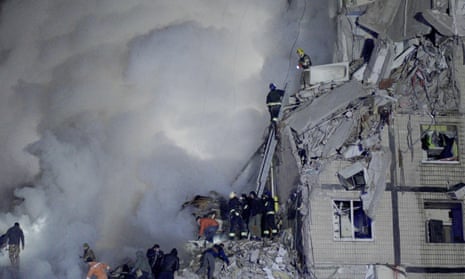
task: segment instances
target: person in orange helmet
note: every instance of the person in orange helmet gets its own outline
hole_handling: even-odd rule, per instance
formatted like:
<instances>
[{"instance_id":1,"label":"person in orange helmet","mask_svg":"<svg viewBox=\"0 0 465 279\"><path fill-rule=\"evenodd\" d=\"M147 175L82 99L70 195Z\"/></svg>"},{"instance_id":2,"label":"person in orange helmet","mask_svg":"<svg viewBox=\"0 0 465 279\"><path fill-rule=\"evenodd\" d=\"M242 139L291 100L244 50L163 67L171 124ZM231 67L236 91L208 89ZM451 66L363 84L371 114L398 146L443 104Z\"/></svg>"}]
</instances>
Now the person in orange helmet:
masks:
<instances>
[{"instance_id":1,"label":"person in orange helmet","mask_svg":"<svg viewBox=\"0 0 465 279\"><path fill-rule=\"evenodd\" d=\"M89 271L88 271L86 279L91 279L93 275L94 276L98 279L108 279L107 274L107 270L108 272L110 268L107 264L99 262L88 260L87 262L89 266Z\"/></svg>"}]
</instances>

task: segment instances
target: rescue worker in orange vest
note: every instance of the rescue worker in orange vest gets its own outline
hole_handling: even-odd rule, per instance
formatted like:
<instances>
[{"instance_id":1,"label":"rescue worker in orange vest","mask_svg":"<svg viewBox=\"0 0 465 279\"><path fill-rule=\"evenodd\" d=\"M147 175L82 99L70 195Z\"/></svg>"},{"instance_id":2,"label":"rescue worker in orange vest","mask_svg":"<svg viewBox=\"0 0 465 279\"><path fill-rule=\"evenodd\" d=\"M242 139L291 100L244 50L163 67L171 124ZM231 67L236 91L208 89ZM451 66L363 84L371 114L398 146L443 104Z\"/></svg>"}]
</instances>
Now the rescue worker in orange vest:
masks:
<instances>
[{"instance_id":1,"label":"rescue worker in orange vest","mask_svg":"<svg viewBox=\"0 0 465 279\"><path fill-rule=\"evenodd\" d=\"M206 241L213 243L213 238L217 231L219 227L219 223L214 219L206 217L203 218L197 217L196 220L200 227L198 235L199 240L201 238L200 237L204 236Z\"/></svg>"},{"instance_id":2,"label":"rescue worker in orange vest","mask_svg":"<svg viewBox=\"0 0 465 279\"><path fill-rule=\"evenodd\" d=\"M93 275L94 276L98 279L108 279L107 274L107 270L108 272L110 268L107 264L99 262L93 261L88 260L89 269L86 279L91 279Z\"/></svg>"}]
</instances>

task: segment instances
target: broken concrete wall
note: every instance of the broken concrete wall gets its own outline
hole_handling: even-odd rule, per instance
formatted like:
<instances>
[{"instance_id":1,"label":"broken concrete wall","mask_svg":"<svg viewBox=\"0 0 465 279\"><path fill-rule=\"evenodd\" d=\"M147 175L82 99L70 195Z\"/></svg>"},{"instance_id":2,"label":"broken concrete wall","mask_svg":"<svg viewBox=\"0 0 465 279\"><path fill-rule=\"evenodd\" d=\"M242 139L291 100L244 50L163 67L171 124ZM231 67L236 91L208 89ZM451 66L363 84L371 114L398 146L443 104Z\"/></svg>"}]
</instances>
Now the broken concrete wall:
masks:
<instances>
[{"instance_id":1,"label":"broken concrete wall","mask_svg":"<svg viewBox=\"0 0 465 279\"><path fill-rule=\"evenodd\" d=\"M454 74L454 81L456 86L459 93L459 109L458 107L460 113L465 113L465 38L457 39L457 44L455 44L453 58L454 56L453 62Z\"/></svg>"},{"instance_id":2,"label":"broken concrete wall","mask_svg":"<svg viewBox=\"0 0 465 279\"><path fill-rule=\"evenodd\" d=\"M394 44L389 41L376 40L375 46L364 74L364 81L369 83L376 84L382 79L384 79L388 77L390 73L392 63L394 59Z\"/></svg>"},{"instance_id":3,"label":"broken concrete wall","mask_svg":"<svg viewBox=\"0 0 465 279\"><path fill-rule=\"evenodd\" d=\"M395 42L406 40L419 35L425 35L432 31L430 27L417 20L417 14L432 8L431 1L419 0L411 0L407 1L397 0L378 0L368 8L365 14L359 17L359 24L379 34L380 38L388 38Z\"/></svg>"},{"instance_id":4,"label":"broken concrete wall","mask_svg":"<svg viewBox=\"0 0 465 279\"><path fill-rule=\"evenodd\" d=\"M401 186L441 186L452 185L463 181L463 175L465 168L460 162L465 158L465 146L462 139L465 139L464 125L460 118L453 116L436 117L434 123L439 124L456 125L458 133L458 142L459 162L450 162L446 161L440 162L427 162L425 156L425 152L422 148L421 137L422 139L421 125L429 125L433 124L432 119L427 116L411 115L397 114L394 128L397 132L396 141L396 153L397 183Z\"/></svg>"},{"instance_id":5,"label":"broken concrete wall","mask_svg":"<svg viewBox=\"0 0 465 279\"><path fill-rule=\"evenodd\" d=\"M433 9L430 9L423 11L422 15L428 23L430 23L438 32L444 36L465 36L465 0L452 0L447 2L443 1L432 1L439 4L434 5Z\"/></svg>"},{"instance_id":6,"label":"broken concrete wall","mask_svg":"<svg viewBox=\"0 0 465 279\"><path fill-rule=\"evenodd\" d=\"M368 94L359 82L355 81L351 81L335 89L320 97L315 99L312 103L303 106L294 112L292 114L286 121L287 124L299 134L303 132L307 129L310 129L334 113L339 109L344 109L351 102L360 97L366 96Z\"/></svg>"},{"instance_id":7,"label":"broken concrete wall","mask_svg":"<svg viewBox=\"0 0 465 279\"><path fill-rule=\"evenodd\" d=\"M359 18L358 23L376 33L375 46L367 66L357 74L358 80L364 80L364 85L356 84L353 76L350 82L335 85L328 83L299 93L301 104L286 117L287 135L291 140L291 147L301 175L301 182L306 185L311 193L305 220L308 231L306 250L309 257L307 265L312 267L315 274L338 278L354 278L340 271L343 265L352 264L351 268L375 260L381 262L394 263L391 197L386 190L386 186L391 183L395 186L442 186L453 185L463 179L464 170L461 163L465 147L463 142L465 127L460 112L465 111L463 94L465 86L464 51L461 40L436 36L433 42L420 36L433 30L418 17L419 13L432 7L432 1L379 1L367 7L367 12ZM373 239L351 239L347 241L335 238L334 219L346 226L351 219L341 215L348 200L352 207L355 200L358 208L363 206L364 213L377 221L372 227ZM338 172L357 163L372 167L367 190L351 191L343 188L337 176ZM355 38L356 30L350 17L340 17L340 30L345 32L337 57L360 59L358 51L354 51L364 38ZM411 223L411 228L423 227L422 243L416 242L412 253L418 258L424 257L424 218ZM408 216L410 209L420 213L423 205L422 199L403 208L404 204L399 205L401 216ZM334 200L340 201L340 208L335 213ZM392 177L390 156L395 160ZM425 256L426 261L423 265L431 264L429 256ZM427 129L425 125L436 125L434 129ZM318 181L309 181L316 173ZM410 245L402 239L401 247ZM385 255L379 255L378 250L386 251ZM334 235L328 235L328 231L333 231ZM438 265L446 263L437 260ZM441 6L441 11L449 9ZM449 126L457 127L449 130Z\"/></svg>"}]
</instances>

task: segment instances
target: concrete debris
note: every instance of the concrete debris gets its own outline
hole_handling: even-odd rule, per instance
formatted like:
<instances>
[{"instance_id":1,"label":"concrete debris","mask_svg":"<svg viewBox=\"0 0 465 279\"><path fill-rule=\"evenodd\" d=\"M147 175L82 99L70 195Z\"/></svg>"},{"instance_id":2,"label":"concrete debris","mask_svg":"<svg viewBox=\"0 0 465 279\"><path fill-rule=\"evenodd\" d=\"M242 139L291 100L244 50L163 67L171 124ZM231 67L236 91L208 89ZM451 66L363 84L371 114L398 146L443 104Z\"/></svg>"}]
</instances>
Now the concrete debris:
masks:
<instances>
[{"instance_id":1,"label":"concrete debris","mask_svg":"<svg viewBox=\"0 0 465 279\"><path fill-rule=\"evenodd\" d=\"M230 261L229 267L220 260L216 260L216 265L214 278L232 279L241 278L286 279L295 278L299 278L298 271L295 267L295 257L294 252L288 252L288 249L280 241L265 239L262 241L250 241L246 240L234 241L223 241L225 251ZM196 279L200 278L195 272L200 268L200 259L205 248L201 245L196 245L191 242L190 247L185 250L190 251L192 260L187 267L180 271L176 278Z\"/></svg>"},{"instance_id":2,"label":"concrete debris","mask_svg":"<svg viewBox=\"0 0 465 279\"><path fill-rule=\"evenodd\" d=\"M373 220L375 220L375 213L377 206L383 195L385 191L387 179L388 170L391 162L391 158L390 151L386 148L380 148L380 150L372 151L371 154L371 159L368 167L367 174L366 186L364 190L361 195L361 197L363 204L363 209L366 214Z\"/></svg>"},{"instance_id":3,"label":"concrete debris","mask_svg":"<svg viewBox=\"0 0 465 279\"><path fill-rule=\"evenodd\" d=\"M465 0L457 0L453 1L432 1L437 3L435 9L430 9L423 12L423 16L427 22L431 24L438 32L444 36L465 36Z\"/></svg>"},{"instance_id":4,"label":"concrete debris","mask_svg":"<svg viewBox=\"0 0 465 279\"><path fill-rule=\"evenodd\" d=\"M419 35L426 35L431 32L431 28L416 19L417 14L432 8L431 3L433 1L415 0L406 1L400 0L378 0L367 8L366 12L358 18L358 23L362 26L377 33L379 38L388 38L392 41L397 42L407 40Z\"/></svg>"},{"instance_id":5,"label":"concrete debris","mask_svg":"<svg viewBox=\"0 0 465 279\"><path fill-rule=\"evenodd\" d=\"M379 40L375 42L375 47L372 53L371 57L364 74L364 81L370 83L374 84L378 82L382 79L384 79L388 77L390 73L392 62L394 58L394 44L386 41Z\"/></svg>"},{"instance_id":6,"label":"concrete debris","mask_svg":"<svg viewBox=\"0 0 465 279\"><path fill-rule=\"evenodd\" d=\"M336 113L339 109L344 109L353 101L368 94L364 89L361 83L352 80L319 97L314 99L311 103L296 110L286 121L292 129L294 129L297 133L301 133L316 126L322 121L329 118L332 114Z\"/></svg>"},{"instance_id":7,"label":"concrete debris","mask_svg":"<svg viewBox=\"0 0 465 279\"><path fill-rule=\"evenodd\" d=\"M349 81L349 62L343 62L341 63L337 63L314 66L310 66L310 84L316 84L321 82L328 83L326 82L343 81Z\"/></svg>"},{"instance_id":8,"label":"concrete debris","mask_svg":"<svg viewBox=\"0 0 465 279\"><path fill-rule=\"evenodd\" d=\"M371 218L375 218L376 207L386 187L391 154L382 143L386 133L385 128L393 123L393 113L401 113L425 115L433 117L460 110L460 93L455 79L454 54L463 52L462 40L442 36L461 35L465 11L465 0L444 1L428 1L420 0L404 1L398 0L358 1L344 1L345 7L338 16L338 43L334 61L349 61L312 67L313 86L296 94L298 100L292 110L286 113L284 123L288 128L283 130L294 143L292 149L299 167L302 183L315 182L315 178L328 162L335 160L350 161L350 167L337 172L340 182L348 190L359 189L365 213ZM421 14L441 35L423 36L435 31L423 20L418 20ZM363 171L350 174L346 173L360 166L367 166ZM345 77L349 71L349 80Z\"/></svg>"}]
</instances>

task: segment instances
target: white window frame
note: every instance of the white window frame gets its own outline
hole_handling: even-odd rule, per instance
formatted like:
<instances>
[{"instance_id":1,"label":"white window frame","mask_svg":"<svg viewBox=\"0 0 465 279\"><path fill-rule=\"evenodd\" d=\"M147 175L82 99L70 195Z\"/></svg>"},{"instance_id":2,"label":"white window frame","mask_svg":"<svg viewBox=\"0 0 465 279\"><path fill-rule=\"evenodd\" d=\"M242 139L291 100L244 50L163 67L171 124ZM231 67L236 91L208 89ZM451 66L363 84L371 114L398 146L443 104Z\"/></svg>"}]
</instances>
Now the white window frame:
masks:
<instances>
[{"instance_id":1,"label":"white window frame","mask_svg":"<svg viewBox=\"0 0 465 279\"><path fill-rule=\"evenodd\" d=\"M359 200L353 199L332 199L331 202L332 211L333 231L333 241L360 241L364 242L369 241L374 241L374 221L370 219L371 237L369 238L357 238L355 235L356 230L355 229L354 220L353 215L354 217L354 202L359 202L361 207L363 203ZM348 218L351 222L350 226L351 230L351 237L341 237L341 226L340 221L341 223L340 215L338 215L338 208L337 202L350 202L350 213L349 213L352 218Z\"/></svg>"}]
</instances>

